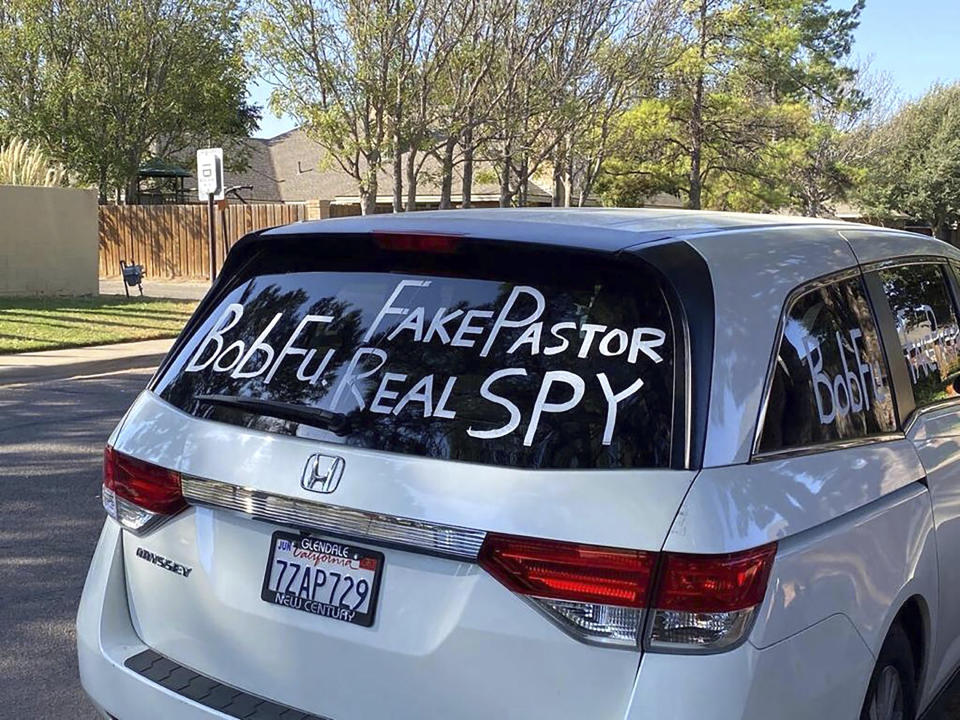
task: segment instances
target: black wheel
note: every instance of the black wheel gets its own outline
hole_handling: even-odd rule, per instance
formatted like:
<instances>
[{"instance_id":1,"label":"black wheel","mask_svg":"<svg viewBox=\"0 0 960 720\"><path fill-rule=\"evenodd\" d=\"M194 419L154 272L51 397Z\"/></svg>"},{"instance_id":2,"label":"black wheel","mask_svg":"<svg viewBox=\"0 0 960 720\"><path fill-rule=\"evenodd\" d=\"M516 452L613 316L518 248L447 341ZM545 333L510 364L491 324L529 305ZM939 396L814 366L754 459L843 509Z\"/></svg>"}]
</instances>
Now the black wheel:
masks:
<instances>
[{"instance_id":1,"label":"black wheel","mask_svg":"<svg viewBox=\"0 0 960 720\"><path fill-rule=\"evenodd\" d=\"M861 714L861 720L916 720L916 680L911 645L905 632L899 624L894 624L891 629L883 645L871 677Z\"/></svg>"}]
</instances>

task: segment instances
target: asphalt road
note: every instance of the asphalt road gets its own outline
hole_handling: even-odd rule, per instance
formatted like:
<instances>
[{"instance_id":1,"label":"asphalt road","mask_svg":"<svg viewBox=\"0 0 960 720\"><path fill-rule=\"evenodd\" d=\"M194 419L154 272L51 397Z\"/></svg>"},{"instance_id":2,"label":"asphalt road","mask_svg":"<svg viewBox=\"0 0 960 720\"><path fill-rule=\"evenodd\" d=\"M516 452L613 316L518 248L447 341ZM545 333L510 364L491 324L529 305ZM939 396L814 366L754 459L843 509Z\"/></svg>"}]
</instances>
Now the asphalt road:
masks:
<instances>
[{"instance_id":1,"label":"asphalt road","mask_svg":"<svg viewBox=\"0 0 960 720\"><path fill-rule=\"evenodd\" d=\"M104 442L120 417L151 376L149 371L130 371L107 376L0 387L0 609L0 719L21 720L45 719L86 720L98 717L80 689L75 653L74 619L85 575L104 517L99 496Z\"/></svg>"},{"instance_id":2,"label":"asphalt road","mask_svg":"<svg viewBox=\"0 0 960 720\"><path fill-rule=\"evenodd\" d=\"M74 619L85 575L104 516L99 497L103 447L109 433L150 376L149 371L127 371L106 376L44 381L0 388L0 720L92 720L97 717L79 686L75 653ZM960 720L960 680L955 682L923 720Z\"/></svg>"}]
</instances>

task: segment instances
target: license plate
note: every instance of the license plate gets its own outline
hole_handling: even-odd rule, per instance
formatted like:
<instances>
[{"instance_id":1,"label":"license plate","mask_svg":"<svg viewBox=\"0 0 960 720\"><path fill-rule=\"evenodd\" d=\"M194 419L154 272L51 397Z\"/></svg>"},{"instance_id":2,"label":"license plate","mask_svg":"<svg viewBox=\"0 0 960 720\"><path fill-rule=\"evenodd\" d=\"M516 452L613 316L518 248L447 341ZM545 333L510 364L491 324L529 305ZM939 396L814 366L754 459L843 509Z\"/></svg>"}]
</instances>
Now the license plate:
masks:
<instances>
[{"instance_id":1,"label":"license plate","mask_svg":"<svg viewBox=\"0 0 960 720\"><path fill-rule=\"evenodd\" d=\"M382 553L321 537L278 531L273 533L261 596L264 601L332 619L369 627L373 623L384 557Z\"/></svg>"}]
</instances>

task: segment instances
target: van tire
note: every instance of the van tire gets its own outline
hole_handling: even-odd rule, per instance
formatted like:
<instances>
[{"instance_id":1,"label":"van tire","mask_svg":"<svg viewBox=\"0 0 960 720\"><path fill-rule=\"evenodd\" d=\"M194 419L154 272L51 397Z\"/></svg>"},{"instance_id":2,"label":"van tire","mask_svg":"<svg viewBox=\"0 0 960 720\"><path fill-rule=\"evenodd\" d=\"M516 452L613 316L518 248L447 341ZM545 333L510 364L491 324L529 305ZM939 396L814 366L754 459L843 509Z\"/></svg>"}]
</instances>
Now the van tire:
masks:
<instances>
[{"instance_id":1,"label":"van tire","mask_svg":"<svg viewBox=\"0 0 960 720\"><path fill-rule=\"evenodd\" d=\"M911 645L905 631L899 623L895 623L891 628L883 644L870 680L860 717L863 720L916 720L916 678Z\"/></svg>"}]
</instances>

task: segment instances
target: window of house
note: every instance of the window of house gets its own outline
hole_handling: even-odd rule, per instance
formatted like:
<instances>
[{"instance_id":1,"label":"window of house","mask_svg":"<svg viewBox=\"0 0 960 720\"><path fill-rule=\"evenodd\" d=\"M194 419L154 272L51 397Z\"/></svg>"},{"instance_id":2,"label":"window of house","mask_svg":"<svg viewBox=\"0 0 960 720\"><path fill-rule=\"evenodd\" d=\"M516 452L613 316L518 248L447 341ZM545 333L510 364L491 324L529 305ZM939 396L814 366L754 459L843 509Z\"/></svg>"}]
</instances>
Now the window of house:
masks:
<instances>
[{"instance_id":1,"label":"window of house","mask_svg":"<svg viewBox=\"0 0 960 720\"><path fill-rule=\"evenodd\" d=\"M759 448L761 453L860 438L892 431L896 428L893 395L876 327L861 277L840 281L809 291L796 299L787 311L768 400Z\"/></svg>"}]
</instances>

